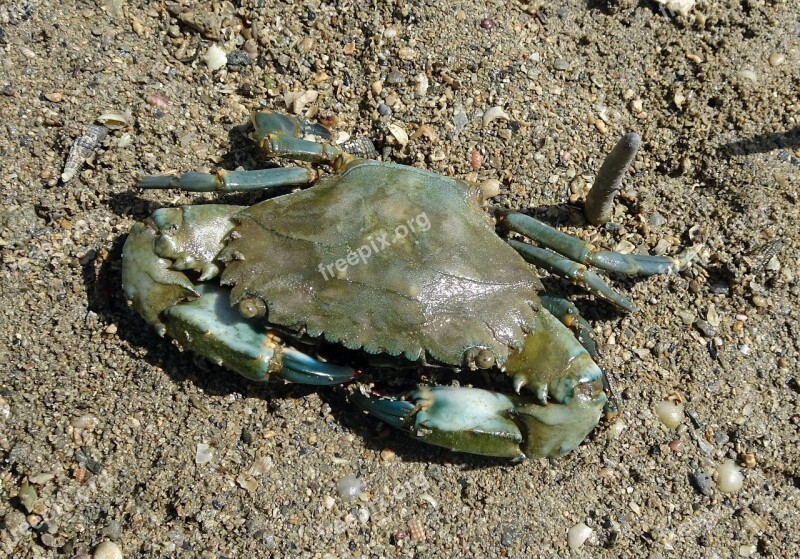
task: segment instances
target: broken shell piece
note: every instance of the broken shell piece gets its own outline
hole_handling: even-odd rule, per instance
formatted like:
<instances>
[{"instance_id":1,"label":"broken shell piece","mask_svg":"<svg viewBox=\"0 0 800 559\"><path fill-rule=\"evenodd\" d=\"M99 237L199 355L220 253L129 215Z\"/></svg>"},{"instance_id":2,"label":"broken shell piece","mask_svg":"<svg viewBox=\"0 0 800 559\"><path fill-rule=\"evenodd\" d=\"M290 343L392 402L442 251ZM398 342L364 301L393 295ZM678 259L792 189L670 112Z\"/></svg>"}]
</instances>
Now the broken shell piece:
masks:
<instances>
[{"instance_id":1,"label":"broken shell piece","mask_svg":"<svg viewBox=\"0 0 800 559\"><path fill-rule=\"evenodd\" d=\"M421 137L425 137L427 139L432 142L437 142L438 136L434 128L429 125L424 124L418 127L416 131L412 135L410 139L415 140Z\"/></svg>"},{"instance_id":2,"label":"broken shell piece","mask_svg":"<svg viewBox=\"0 0 800 559\"><path fill-rule=\"evenodd\" d=\"M694 7L696 3L696 0L656 0L656 2L662 5L666 10L677 13L682 16L687 16Z\"/></svg>"},{"instance_id":3,"label":"broken shell piece","mask_svg":"<svg viewBox=\"0 0 800 559\"><path fill-rule=\"evenodd\" d=\"M387 125L389 132L396 141L401 147L405 147L408 143L409 137L406 131L398 124L391 123Z\"/></svg>"},{"instance_id":4,"label":"broken shell piece","mask_svg":"<svg viewBox=\"0 0 800 559\"><path fill-rule=\"evenodd\" d=\"M128 113L122 113L108 112L102 114L97 118L97 122L103 125L110 130L119 130L125 128L130 124L132 116Z\"/></svg>"},{"instance_id":5,"label":"broken shell piece","mask_svg":"<svg viewBox=\"0 0 800 559\"><path fill-rule=\"evenodd\" d=\"M221 69L227 64L227 58L226 54L222 48L215 44L210 46L202 57L209 70L214 71Z\"/></svg>"},{"instance_id":6,"label":"broken shell piece","mask_svg":"<svg viewBox=\"0 0 800 559\"><path fill-rule=\"evenodd\" d=\"M319 92L314 90L308 90L294 100L292 108L294 114L301 114L307 104L314 102L319 96Z\"/></svg>"},{"instance_id":7,"label":"broken shell piece","mask_svg":"<svg viewBox=\"0 0 800 559\"><path fill-rule=\"evenodd\" d=\"M102 125L90 125L82 136L75 140L66 161L61 177L62 182L66 183L72 179L81 168L86 160L92 155L94 151L107 135L108 129Z\"/></svg>"},{"instance_id":8,"label":"broken shell piece","mask_svg":"<svg viewBox=\"0 0 800 559\"><path fill-rule=\"evenodd\" d=\"M284 101L288 110L291 110L293 114L301 114L307 104L314 102L319 97L319 92L314 90L307 90L303 92L289 92L284 95Z\"/></svg>"},{"instance_id":9,"label":"broken shell piece","mask_svg":"<svg viewBox=\"0 0 800 559\"><path fill-rule=\"evenodd\" d=\"M494 106L484 112L482 119L483 126L485 127L489 125L492 121L499 118L500 119L508 120L510 118L503 108L499 106Z\"/></svg>"}]
</instances>

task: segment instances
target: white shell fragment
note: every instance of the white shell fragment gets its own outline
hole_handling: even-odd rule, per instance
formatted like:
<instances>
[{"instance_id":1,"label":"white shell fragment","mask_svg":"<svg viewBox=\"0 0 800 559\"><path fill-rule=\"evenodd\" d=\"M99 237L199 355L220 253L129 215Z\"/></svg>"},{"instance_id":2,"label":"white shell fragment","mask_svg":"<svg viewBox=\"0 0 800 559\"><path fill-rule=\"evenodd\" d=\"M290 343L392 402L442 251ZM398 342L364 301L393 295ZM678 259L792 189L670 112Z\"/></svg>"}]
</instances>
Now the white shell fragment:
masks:
<instances>
[{"instance_id":1,"label":"white shell fragment","mask_svg":"<svg viewBox=\"0 0 800 559\"><path fill-rule=\"evenodd\" d=\"M302 113L307 105L314 102L319 97L319 92L315 90L307 90L295 98L294 99L290 108L294 114L298 115Z\"/></svg>"},{"instance_id":2,"label":"white shell fragment","mask_svg":"<svg viewBox=\"0 0 800 559\"><path fill-rule=\"evenodd\" d=\"M398 124L391 123L387 125L387 127L389 132L394 138L401 147L405 147L409 141L409 137L406 131Z\"/></svg>"},{"instance_id":3,"label":"white shell fragment","mask_svg":"<svg viewBox=\"0 0 800 559\"><path fill-rule=\"evenodd\" d=\"M655 0L667 10L678 14L682 16L687 16L689 12L693 9L696 3L696 0Z\"/></svg>"},{"instance_id":4,"label":"white shell fragment","mask_svg":"<svg viewBox=\"0 0 800 559\"><path fill-rule=\"evenodd\" d=\"M655 405L654 411L659 420L669 429L673 429L682 423L684 416L684 406L680 404L675 404L668 401L662 401Z\"/></svg>"},{"instance_id":5,"label":"white shell fragment","mask_svg":"<svg viewBox=\"0 0 800 559\"><path fill-rule=\"evenodd\" d=\"M131 122L131 115L128 113L107 112L102 114L97 118L97 122L103 125L110 130L119 130L127 127Z\"/></svg>"},{"instance_id":6,"label":"white shell fragment","mask_svg":"<svg viewBox=\"0 0 800 559\"><path fill-rule=\"evenodd\" d=\"M581 522L571 527L568 531L568 545L570 549L574 551L580 548L591 535L593 531L585 523Z\"/></svg>"},{"instance_id":7,"label":"white shell fragment","mask_svg":"<svg viewBox=\"0 0 800 559\"><path fill-rule=\"evenodd\" d=\"M499 118L500 119L508 120L510 118L503 108L499 106L494 106L484 112L482 119L483 126L485 127L489 125L492 121Z\"/></svg>"},{"instance_id":8,"label":"white shell fragment","mask_svg":"<svg viewBox=\"0 0 800 559\"><path fill-rule=\"evenodd\" d=\"M222 48L215 44L210 46L204 54L202 58L209 70L216 71L224 67L227 63L227 58L226 54Z\"/></svg>"},{"instance_id":9,"label":"white shell fragment","mask_svg":"<svg viewBox=\"0 0 800 559\"><path fill-rule=\"evenodd\" d=\"M724 493L735 493L743 488L744 478L739 468L733 460L728 460L719 465L716 470L717 476L716 484L719 490Z\"/></svg>"},{"instance_id":10,"label":"white shell fragment","mask_svg":"<svg viewBox=\"0 0 800 559\"><path fill-rule=\"evenodd\" d=\"M93 153L107 135L108 130L105 126L99 125L90 125L82 136L75 140L65 163L61 177L62 182L66 183L72 179L82 167L84 163Z\"/></svg>"}]
</instances>

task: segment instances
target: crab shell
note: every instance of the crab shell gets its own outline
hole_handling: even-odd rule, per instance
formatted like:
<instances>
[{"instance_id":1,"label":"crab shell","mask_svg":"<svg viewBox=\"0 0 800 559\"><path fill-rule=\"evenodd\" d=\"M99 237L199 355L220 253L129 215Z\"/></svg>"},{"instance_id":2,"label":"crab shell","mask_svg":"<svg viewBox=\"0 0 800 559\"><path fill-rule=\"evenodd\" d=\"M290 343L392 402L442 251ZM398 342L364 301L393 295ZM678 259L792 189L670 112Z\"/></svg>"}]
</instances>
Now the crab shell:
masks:
<instances>
[{"instance_id":1,"label":"crab shell","mask_svg":"<svg viewBox=\"0 0 800 559\"><path fill-rule=\"evenodd\" d=\"M492 221L480 207L480 189L467 183L415 168L366 160L353 160L338 174L324 178L311 188L263 201L247 208L217 205L157 209L150 220L135 227L123 250L123 286L135 309L162 334L167 332L185 346L251 378L263 378L280 367L276 349L263 340L252 341L270 350L244 361L216 348L234 345L242 340L219 340L207 318L179 317L201 294L196 284L217 279L229 308L202 315L222 322L239 321L263 337L271 326L372 354L385 354L417 362L469 368L496 367L511 376L516 394L503 395L503 402L486 403L481 396L450 404L464 412L464 402L469 401L474 413L522 420L525 442L503 455L557 455L573 448L597 425L605 401L600 370L565 327L542 308L536 293L543 288L533 268L494 232ZM456 447L446 438L433 444Z\"/></svg>"}]
</instances>

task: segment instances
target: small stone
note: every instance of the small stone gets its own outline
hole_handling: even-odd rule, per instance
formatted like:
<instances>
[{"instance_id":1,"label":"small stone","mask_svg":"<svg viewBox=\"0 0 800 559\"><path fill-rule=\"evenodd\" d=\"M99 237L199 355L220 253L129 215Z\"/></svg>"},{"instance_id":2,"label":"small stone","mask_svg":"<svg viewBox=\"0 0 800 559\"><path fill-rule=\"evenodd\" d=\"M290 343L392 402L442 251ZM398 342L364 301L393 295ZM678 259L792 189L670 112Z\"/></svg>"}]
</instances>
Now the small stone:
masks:
<instances>
[{"instance_id":1,"label":"small stone","mask_svg":"<svg viewBox=\"0 0 800 559\"><path fill-rule=\"evenodd\" d=\"M702 319L699 319L694 322L694 327L700 332L707 338L711 338L715 337L717 332L715 328L707 321Z\"/></svg>"},{"instance_id":2,"label":"small stone","mask_svg":"<svg viewBox=\"0 0 800 559\"><path fill-rule=\"evenodd\" d=\"M757 550L757 545L741 545L739 548L738 553L740 557L746 557L744 558L750 557L755 554Z\"/></svg>"},{"instance_id":3,"label":"small stone","mask_svg":"<svg viewBox=\"0 0 800 559\"><path fill-rule=\"evenodd\" d=\"M123 557L122 551L118 545L110 541L104 541L96 547L92 557L95 559L122 559Z\"/></svg>"},{"instance_id":4,"label":"small stone","mask_svg":"<svg viewBox=\"0 0 800 559\"><path fill-rule=\"evenodd\" d=\"M673 429L682 423L684 415L684 409L683 405L674 403L667 401L662 401L655 405L654 411L661 422L669 429Z\"/></svg>"},{"instance_id":5,"label":"small stone","mask_svg":"<svg viewBox=\"0 0 800 559\"><path fill-rule=\"evenodd\" d=\"M785 61L785 56L781 53L775 52L770 55L769 60L769 64L774 67L778 66Z\"/></svg>"},{"instance_id":6,"label":"small stone","mask_svg":"<svg viewBox=\"0 0 800 559\"><path fill-rule=\"evenodd\" d=\"M512 546L517 537L517 531L513 528L508 528L502 533L501 540L501 545L508 547Z\"/></svg>"},{"instance_id":7,"label":"small stone","mask_svg":"<svg viewBox=\"0 0 800 559\"><path fill-rule=\"evenodd\" d=\"M569 62L562 58L558 56L553 62L553 66L556 70L563 71L569 70L571 66Z\"/></svg>"},{"instance_id":8,"label":"small stone","mask_svg":"<svg viewBox=\"0 0 800 559\"><path fill-rule=\"evenodd\" d=\"M216 71L224 67L227 63L227 56L223 49L214 43L207 50L203 56L203 60L211 71Z\"/></svg>"},{"instance_id":9,"label":"small stone","mask_svg":"<svg viewBox=\"0 0 800 559\"><path fill-rule=\"evenodd\" d=\"M198 443L196 449L196 453L195 460L196 464L200 465L205 464L211 461L213 457L213 451L209 445L201 443Z\"/></svg>"},{"instance_id":10,"label":"small stone","mask_svg":"<svg viewBox=\"0 0 800 559\"><path fill-rule=\"evenodd\" d=\"M59 103L63 101L63 94L59 92L53 92L51 93L46 93L44 96L47 100L55 103Z\"/></svg>"},{"instance_id":11,"label":"small stone","mask_svg":"<svg viewBox=\"0 0 800 559\"><path fill-rule=\"evenodd\" d=\"M711 474L703 471L697 471L692 474L691 478L697 490L702 494L706 496L711 496L713 492L713 488L712 486L713 482Z\"/></svg>"},{"instance_id":12,"label":"small stone","mask_svg":"<svg viewBox=\"0 0 800 559\"><path fill-rule=\"evenodd\" d=\"M493 19L486 17L488 18L483 18L480 23L480 27L486 30L490 30L494 28L495 26L495 22Z\"/></svg>"},{"instance_id":13,"label":"small stone","mask_svg":"<svg viewBox=\"0 0 800 559\"><path fill-rule=\"evenodd\" d=\"M743 486L744 478L739 468L733 460L728 460L719 465L717 469L717 486L720 491L724 493L737 493Z\"/></svg>"},{"instance_id":14,"label":"small stone","mask_svg":"<svg viewBox=\"0 0 800 559\"><path fill-rule=\"evenodd\" d=\"M393 450L389 448L385 448L380 452L380 456L383 461L388 462L394 461L396 454Z\"/></svg>"},{"instance_id":15,"label":"small stone","mask_svg":"<svg viewBox=\"0 0 800 559\"><path fill-rule=\"evenodd\" d=\"M252 65L253 61L250 55L246 52L242 50L234 50L227 58L227 65L239 67L240 66L247 66Z\"/></svg>"},{"instance_id":16,"label":"small stone","mask_svg":"<svg viewBox=\"0 0 800 559\"><path fill-rule=\"evenodd\" d=\"M391 70L388 74L385 81L389 84L395 85L402 84L405 80L405 75L401 72L397 70Z\"/></svg>"},{"instance_id":17,"label":"small stone","mask_svg":"<svg viewBox=\"0 0 800 559\"><path fill-rule=\"evenodd\" d=\"M387 116L391 114L392 112L391 108L385 104L381 102L378 106L378 113L382 116Z\"/></svg>"},{"instance_id":18,"label":"small stone","mask_svg":"<svg viewBox=\"0 0 800 559\"><path fill-rule=\"evenodd\" d=\"M337 489L340 497L345 501L351 501L357 498L363 491L363 482L354 476L346 476L337 482Z\"/></svg>"}]
</instances>

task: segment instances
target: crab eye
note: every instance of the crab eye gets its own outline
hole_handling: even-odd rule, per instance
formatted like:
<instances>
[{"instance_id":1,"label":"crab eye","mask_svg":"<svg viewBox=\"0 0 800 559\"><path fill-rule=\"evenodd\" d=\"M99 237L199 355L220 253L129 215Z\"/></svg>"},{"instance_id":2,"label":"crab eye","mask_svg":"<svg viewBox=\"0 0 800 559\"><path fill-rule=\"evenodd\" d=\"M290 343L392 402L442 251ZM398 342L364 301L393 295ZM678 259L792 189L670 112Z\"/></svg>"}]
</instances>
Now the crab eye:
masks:
<instances>
[{"instance_id":1,"label":"crab eye","mask_svg":"<svg viewBox=\"0 0 800 559\"><path fill-rule=\"evenodd\" d=\"M239 314L246 318L252 318L260 316L265 316L266 312L266 307L263 301L257 298L247 298L241 300L238 305Z\"/></svg>"},{"instance_id":2,"label":"crab eye","mask_svg":"<svg viewBox=\"0 0 800 559\"><path fill-rule=\"evenodd\" d=\"M481 349L478 353L475 359L475 363L478 368L485 369L489 369L495 365L495 359L494 355L492 351L488 349Z\"/></svg>"}]
</instances>

